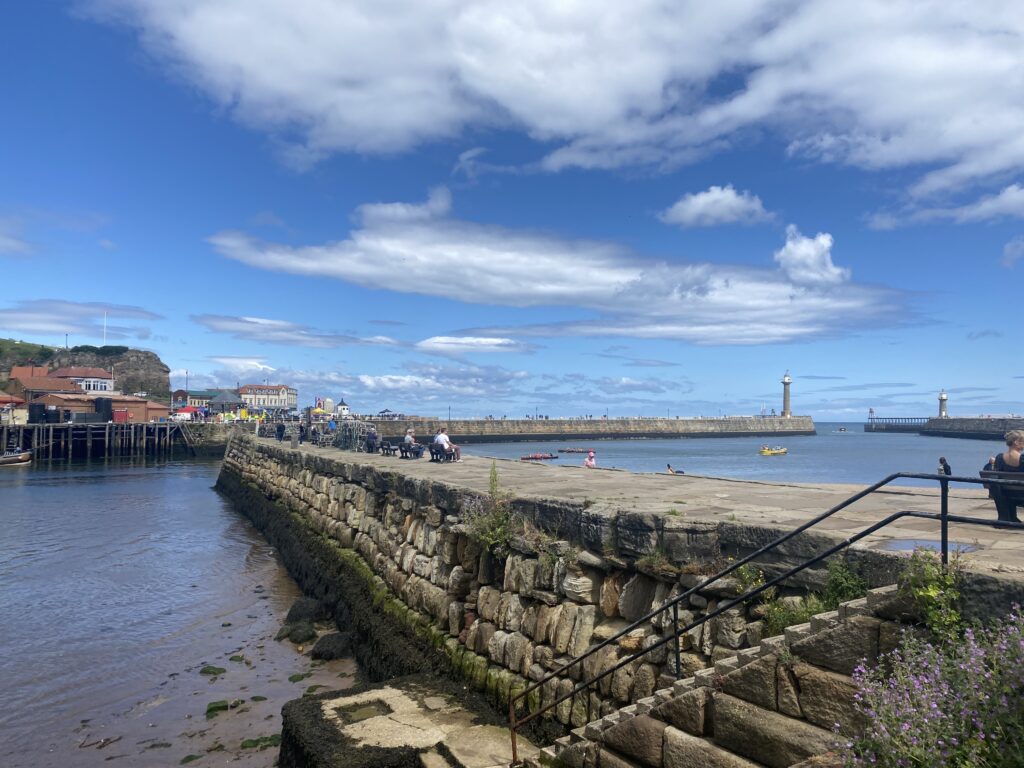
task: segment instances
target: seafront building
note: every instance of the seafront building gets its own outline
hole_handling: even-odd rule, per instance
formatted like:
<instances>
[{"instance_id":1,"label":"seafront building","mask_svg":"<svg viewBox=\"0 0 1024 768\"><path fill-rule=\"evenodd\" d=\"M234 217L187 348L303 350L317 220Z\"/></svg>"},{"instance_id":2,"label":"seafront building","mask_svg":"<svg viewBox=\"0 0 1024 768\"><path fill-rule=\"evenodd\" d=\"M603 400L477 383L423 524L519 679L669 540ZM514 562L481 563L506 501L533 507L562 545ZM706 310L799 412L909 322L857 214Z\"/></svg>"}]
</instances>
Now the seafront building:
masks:
<instances>
[{"instance_id":1,"label":"seafront building","mask_svg":"<svg viewBox=\"0 0 1024 768\"><path fill-rule=\"evenodd\" d=\"M254 410L262 409L269 410L293 410L297 408L298 402L298 394L295 388L281 384L270 385L266 384L245 384L238 389L238 394L247 409Z\"/></svg>"}]
</instances>

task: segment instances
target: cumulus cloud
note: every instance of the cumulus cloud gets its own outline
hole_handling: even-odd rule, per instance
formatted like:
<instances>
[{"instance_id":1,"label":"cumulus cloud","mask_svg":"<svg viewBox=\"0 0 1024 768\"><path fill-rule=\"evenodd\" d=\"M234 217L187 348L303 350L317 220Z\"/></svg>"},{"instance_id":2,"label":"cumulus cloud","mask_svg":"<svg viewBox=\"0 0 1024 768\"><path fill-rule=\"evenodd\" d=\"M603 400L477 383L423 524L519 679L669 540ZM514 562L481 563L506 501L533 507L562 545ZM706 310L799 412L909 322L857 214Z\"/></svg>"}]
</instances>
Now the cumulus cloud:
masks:
<instances>
[{"instance_id":1,"label":"cumulus cloud","mask_svg":"<svg viewBox=\"0 0 1024 768\"><path fill-rule=\"evenodd\" d=\"M669 208L658 215L663 222L684 227L693 227L714 226L733 223L750 224L771 219L771 214L766 211L759 197L747 191L737 193L731 184L724 187L712 186L703 192L686 194Z\"/></svg>"},{"instance_id":2,"label":"cumulus cloud","mask_svg":"<svg viewBox=\"0 0 1024 768\"><path fill-rule=\"evenodd\" d=\"M446 216L450 198L435 192L427 204L375 204L361 207L349 238L320 245L296 246L260 241L242 232L221 232L209 240L221 255L258 268L319 277L332 277L368 288L429 295L467 303L519 307L573 307L582 318L553 324L474 329L473 336L494 337L557 335L623 336L676 339L704 344L760 344L835 335L849 329L896 321L906 313L896 292L851 282L849 270L832 264L830 234L806 238L790 227L786 243L774 256L781 269L648 260L614 243L568 239L471 223Z\"/></svg>"},{"instance_id":3,"label":"cumulus cloud","mask_svg":"<svg viewBox=\"0 0 1024 768\"><path fill-rule=\"evenodd\" d=\"M774 254L775 260L786 274L794 283L803 284L835 285L849 280L851 274L849 269L836 267L832 261L831 250L833 243L833 237L826 233L818 233L813 239L802 236L795 226L789 225L786 231L786 244Z\"/></svg>"},{"instance_id":4,"label":"cumulus cloud","mask_svg":"<svg viewBox=\"0 0 1024 768\"><path fill-rule=\"evenodd\" d=\"M554 146L543 167L677 166L767 132L783 140L795 156L871 169L922 168L910 191L917 196L958 188L1016 171L1024 162L1024 44L1024 17L1014 3L996 0L966 3L865 1L853 6L842 0L801 0L775 4L738 0L723 7L652 1L555 4L541 0L458 2L326 3L321 0L294 0L286 5L270 0L81 0L92 17L133 26L144 46L173 71L244 123L271 132L289 147L289 161L305 166L333 152L394 152L492 125L518 131Z\"/></svg>"},{"instance_id":5,"label":"cumulus cloud","mask_svg":"<svg viewBox=\"0 0 1024 768\"><path fill-rule=\"evenodd\" d=\"M160 315L136 306L93 302L77 302L53 299L22 300L7 309L0 308L0 329L61 337L65 334L96 339L118 340L131 338L144 339L151 337L151 329L148 324L133 321L146 321L162 319Z\"/></svg>"},{"instance_id":6,"label":"cumulus cloud","mask_svg":"<svg viewBox=\"0 0 1024 768\"><path fill-rule=\"evenodd\" d=\"M348 345L393 345L398 343L389 337L379 336L360 338L345 334L328 333L303 325L287 321L256 317L203 314L190 317L193 321L213 332L228 334L237 339L271 344L294 345L316 348L332 348Z\"/></svg>"},{"instance_id":7,"label":"cumulus cloud","mask_svg":"<svg viewBox=\"0 0 1024 768\"><path fill-rule=\"evenodd\" d=\"M1024 255L1024 236L1017 236L1004 245L1001 263L1008 268L1013 267Z\"/></svg>"}]
</instances>

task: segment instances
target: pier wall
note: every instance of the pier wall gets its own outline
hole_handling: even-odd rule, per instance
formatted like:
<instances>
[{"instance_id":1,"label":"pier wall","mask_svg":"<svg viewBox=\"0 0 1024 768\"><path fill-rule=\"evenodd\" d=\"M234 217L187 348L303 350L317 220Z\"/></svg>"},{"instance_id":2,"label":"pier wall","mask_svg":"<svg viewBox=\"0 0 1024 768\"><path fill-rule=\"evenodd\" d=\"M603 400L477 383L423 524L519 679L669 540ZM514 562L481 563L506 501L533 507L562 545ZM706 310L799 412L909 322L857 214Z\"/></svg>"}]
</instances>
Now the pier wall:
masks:
<instances>
[{"instance_id":1,"label":"pier wall","mask_svg":"<svg viewBox=\"0 0 1024 768\"><path fill-rule=\"evenodd\" d=\"M464 420L422 419L372 420L381 436L386 439L401 437L411 427L420 438L432 436L441 426L447 427L449 435L458 443L526 441L559 441L644 438L690 438L810 435L816 434L814 423L810 416L776 417L749 417L738 417L689 419L685 418L567 419L480 419Z\"/></svg>"},{"instance_id":2,"label":"pier wall","mask_svg":"<svg viewBox=\"0 0 1024 768\"><path fill-rule=\"evenodd\" d=\"M931 418L919 430L921 435L986 440L1002 440L1006 432L1016 429L1024 429L1024 418Z\"/></svg>"},{"instance_id":3,"label":"pier wall","mask_svg":"<svg viewBox=\"0 0 1024 768\"><path fill-rule=\"evenodd\" d=\"M503 526L477 527L495 507L493 496L438 479L403 473L402 461L366 463L357 453L296 449L237 433L229 444L217 485L275 546L303 590L333 607L339 628L353 632L357 660L372 681L427 671L469 683L501 708L530 685L722 567L727 558L746 555L779 536L780 529L756 524L701 520L522 495L506 499L510 516ZM856 725L850 672L858 664L892 648L913 608L890 588L883 588L773 638L765 638L761 606L732 609L682 637L678 680L670 644L604 678L590 691L560 703L531 731L536 741L557 740L543 751L548 759L572 766L644 764L653 768L678 768L682 765L791 766L830 748ZM571 691L583 676L592 677L673 633L671 619L656 618L599 651L582 665L552 679L527 699L531 712ZM1021 596L1021 586L973 576L963 589L975 609L1003 609ZM894 553L854 550L846 556L873 587L894 582L904 559ZM833 535L804 533L759 567L769 574L804 561L837 541ZM678 614L688 624L739 593L741 584L725 579L715 588L693 595ZM284 742L299 748L321 743L332 726L311 709L301 724L286 724ZM806 570L788 592L823 586L822 568ZM343 751L315 764L334 768L349 765ZM488 536L497 553L480 544Z\"/></svg>"},{"instance_id":4,"label":"pier wall","mask_svg":"<svg viewBox=\"0 0 1024 768\"><path fill-rule=\"evenodd\" d=\"M776 537L778 530L621 511L592 511L584 504L528 498L510 499L513 517L524 522L503 544L504 557L492 555L472 534L474 518L489 503L487 495L358 463L358 454L300 452L243 434L230 443L218 484L266 534L304 589L341 605L338 613L353 623L364 644L357 660L378 677L420 671L428 658L488 693L501 705L528 685L701 580L731 556L745 554ZM559 723L576 726L649 695L675 677L669 645L604 679L590 700L561 705L553 712ZM760 642L764 627L759 606L735 608L681 638L682 675L688 675ZM626 655L654 644L670 631L669 620L656 620L593 657L585 672L597 674ZM736 581L726 581L689 601L679 621L689 623L737 592ZM829 540L807 535L795 540L766 571L803 560ZM875 583L891 583L898 559L888 554L866 554ZM548 683L532 706L572 689L575 680L567 676ZM822 586L824 570L811 568L796 587ZM380 648L398 643L404 648L388 654ZM349 595L364 607L348 605Z\"/></svg>"}]
</instances>

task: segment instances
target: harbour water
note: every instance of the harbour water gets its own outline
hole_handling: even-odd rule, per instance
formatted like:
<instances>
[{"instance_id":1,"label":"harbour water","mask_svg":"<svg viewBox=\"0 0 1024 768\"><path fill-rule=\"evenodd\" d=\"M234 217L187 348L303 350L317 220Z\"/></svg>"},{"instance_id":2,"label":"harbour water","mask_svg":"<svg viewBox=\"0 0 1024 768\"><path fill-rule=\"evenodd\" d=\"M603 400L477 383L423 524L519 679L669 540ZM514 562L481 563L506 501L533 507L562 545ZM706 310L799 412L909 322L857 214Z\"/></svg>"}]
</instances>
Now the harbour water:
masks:
<instances>
[{"instance_id":1,"label":"harbour water","mask_svg":"<svg viewBox=\"0 0 1024 768\"><path fill-rule=\"evenodd\" d=\"M665 472L667 464L691 474L776 482L872 484L895 472L935 473L940 456L946 456L955 474L974 477L991 455L1006 448L1001 441L984 441L922 436L911 433L864 433L862 423L824 423L816 423L817 434L812 436L674 439L497 443L464 445L463 452L469 455L514 458L534 453L556 453L558 448L581 447L595 449L598 466L638 472ZM761 456L757 450L766 443L787 447L787 454L779 456ZM564 453L551 463L581 465L586 454ZM458 444L458 434L451 437Z\"/></svg>"},{"instance_id":2,"label":"harbour water","mask_svg":"<svg viewBox=\"0 0 1024 768\"><path fill-rule=\"evenodd\" d=\"M356 671L351 660L315 666L304 649L273 639L298 591L263 538L213 489L219 462L59 464L4 469L0 474L0 672L5 698L0 717L0 766L96 766L110 759L125 766L167 766L196 754L195 766L231 761L250 766L271 766L277 749L242 749L242 740L278 733L281 705L315 685L346 688ZM584 446L558 442L466 445L465 453L509 458L566 447L594 447L599 465L639 472L663 472L667 463L693 474L784 482L868 484L896 471L935 472L939 455L945 455L956 473L975 475L988 456L1002 448L1002 443L863 432L860 424L818 424L817 436L785 438L786 456L762 457L757 452L764 438L596 441ZM206 705L217 700L238 701L240 706L207 721ZM582 454L561 454L558 464L582 464ZM199 672L207 664L226 669L213 679Z\"/></svg>"},{"instance_id":3,"label":"harbour water","mask_svg":"<svg viewBox=\"0 0 1024 768\"><path fill-rule=\"evenodd\" d=\"M305 650L273 639L298 591L272 550L253 527L212 489L220 462L152 464L102 463L3 469L0 473L0 667L4 704L0 714L0 764L6 768L97 766L110 761L131 767L176 765L191 754L196 767L229 761L246 766L272 766L277 749L242 748L242 741L280 733L280 707L314 685L346 688L356 671L352 660L315 665ZM238 702L236 707L207 720L206 706L213 701ZM200 674L206 664L225 670L219 675Z\"/></svg>"}]
</instances>

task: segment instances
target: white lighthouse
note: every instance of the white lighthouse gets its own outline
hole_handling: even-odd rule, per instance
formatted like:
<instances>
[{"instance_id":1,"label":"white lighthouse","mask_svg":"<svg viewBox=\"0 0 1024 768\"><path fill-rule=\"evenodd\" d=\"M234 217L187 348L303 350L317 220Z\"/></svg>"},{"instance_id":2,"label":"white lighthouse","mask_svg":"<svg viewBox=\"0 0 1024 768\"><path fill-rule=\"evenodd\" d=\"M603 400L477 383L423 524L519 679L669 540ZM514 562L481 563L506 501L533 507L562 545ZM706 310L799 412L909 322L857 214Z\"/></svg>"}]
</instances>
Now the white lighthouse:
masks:
<instances>
[{"instance_id":1,"label":"white lighthouse","mask_svg":"<svg viewBox=\"0 0 1024 768\"><path fill-rule=\"evenodd\" d=\"M791 416L790 386L792 382L792 379L787 370L781 382L783 385L783 403L781 417L786 418L792 417Z\"/></svg>"},{"instance_id":2,"label":"white lighthouse","mask_svg":"<svg viewBox=\"0 0 1024 768\"><path fill-rule=\"evenodd\" d=\"M948 396L944 389L940 391L938 396L939 408L938 418L943 419L949 418L947 408Z\"/></svg>"}]
</instances>

